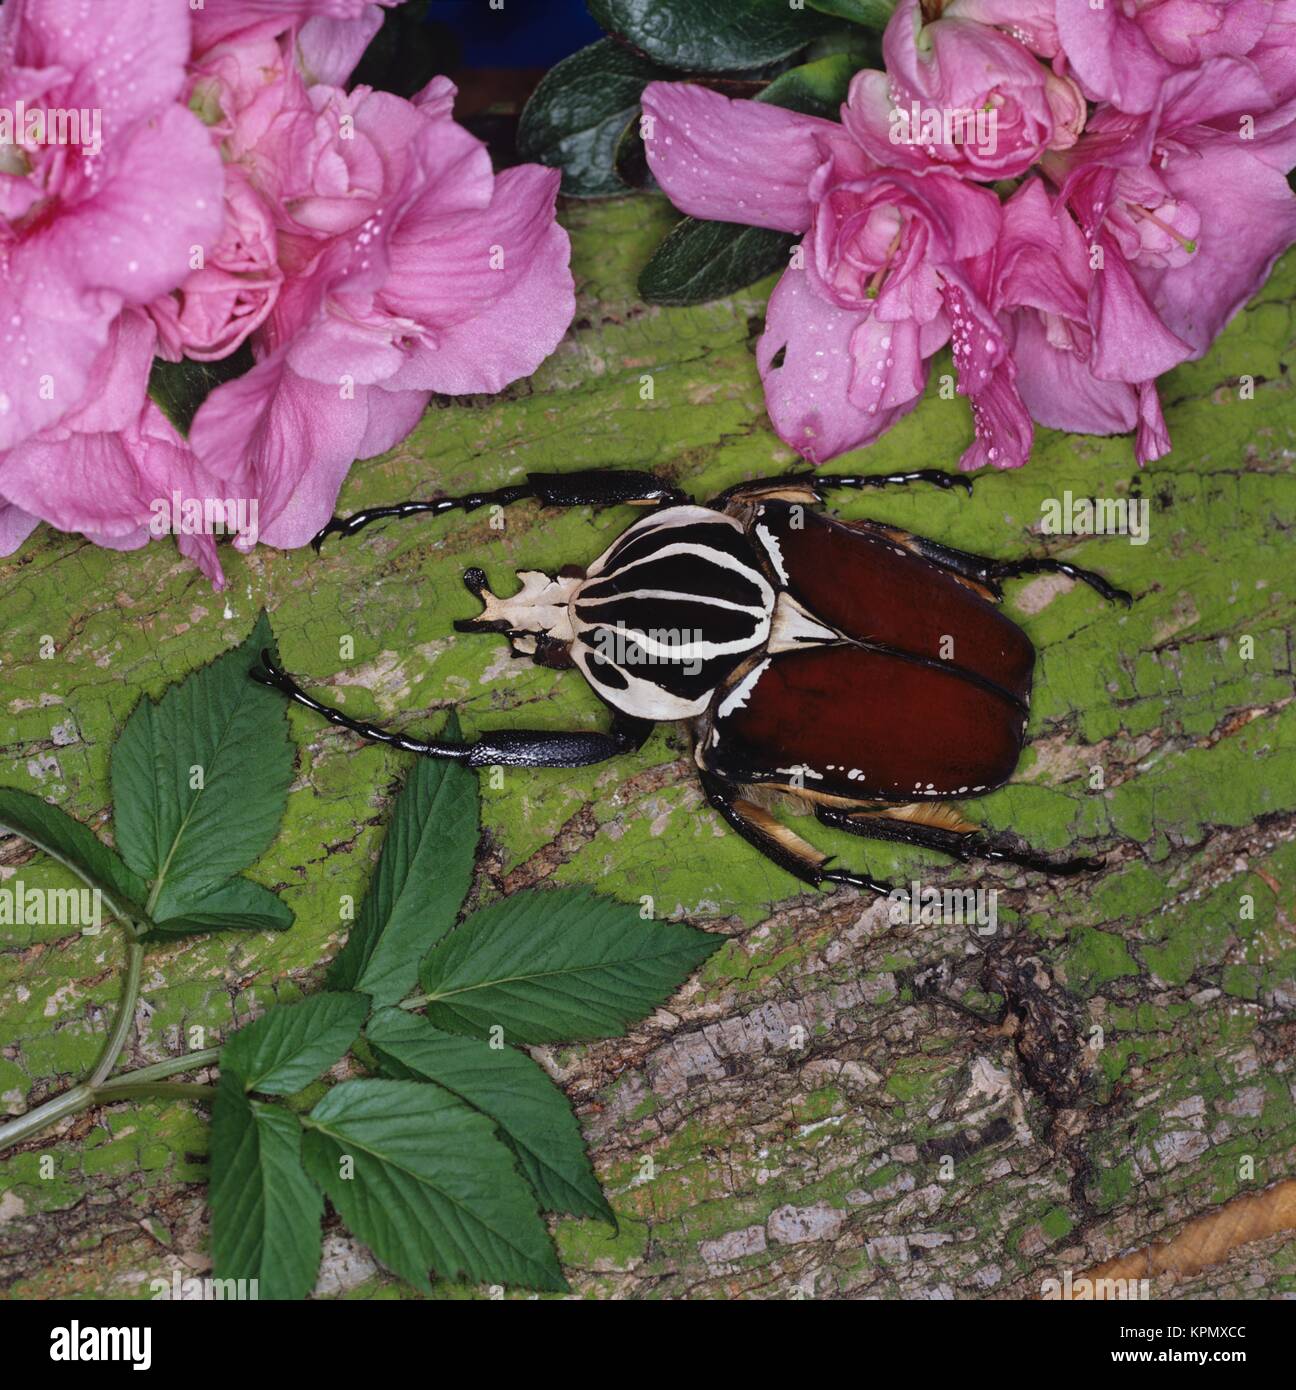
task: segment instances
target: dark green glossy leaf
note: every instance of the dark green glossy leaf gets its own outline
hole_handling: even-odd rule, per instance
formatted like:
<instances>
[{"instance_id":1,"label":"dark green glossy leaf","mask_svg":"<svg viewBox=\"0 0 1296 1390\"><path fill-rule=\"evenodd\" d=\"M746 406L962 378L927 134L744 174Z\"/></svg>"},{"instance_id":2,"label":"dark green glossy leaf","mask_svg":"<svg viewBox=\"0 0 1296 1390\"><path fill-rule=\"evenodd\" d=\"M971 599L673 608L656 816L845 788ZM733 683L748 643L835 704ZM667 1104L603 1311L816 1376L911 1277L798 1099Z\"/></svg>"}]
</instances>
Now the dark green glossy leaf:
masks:
<instances>
[{"instance_id":1,"label":"dark green glossy leaf","mask_svg":"<svg viewBox=\"0 0 1296 1390\"><path fill-rule=\"evenodd\" d=\"M614 171L614 149L621 132L638 111L641 91L648 82L672 75L611 39L602 39L557 63L543 78L523 110L518 131L518 150L521 158L563 169L562 193L573 196L592 197L622 194L627 190Z\"/></svg>"},{"instance_id":2,"label":"dark green glossy leaf","mask_svg":"<svg viewBox=\"0 0 1296 1390\"><path fill-rule=\"evenodd\" d=\"M885 28L896 8L896 0L807 0L808 5L823 14L850 21L879 31Z\"/></svg>"},{"instance_id":3,"label":"dark green glossy leaf","mask_svg":"<svg viewBox=\"0 0 1296 1390\"><path fill-rule=\"evenodd\" d=\"M794 9L786 0L589 0L589 10L603 27L657 63L691 72L729 72L751 69L789 57L834 26L834 20L809 8Z\"/></svg>"},{"instance_id":4,"label":"dark green glossy leaf","mask_svg":"<svg viewBox=\"0 0 1296 1390\"><path fill-rule=\"evenodd\" d=\"M841 104L846 100L851 79L860 66L849 53L835 53L789 69L774 79L758 95L756 99L789 109L831 120L838 120Z\"/></svg>"},{"instance_id":5,"label":"dark green glossy leaf","mask_svg":"<svg viewBox=\"0 0 1296 1390\"><path fill-rule=\"evenodd\" d=\"M640 294L647 302L669 306L688 306L724 297L786 267L797 236L774 230L686 217L664 238L641 273L638 284Z\"/></svg>"},{"instance_id":6,"label":"dark green glossy leaf","mask_svg":"<svg viewBox=\"0 0 1296 1390\"><path fill-rule=\"evenodd\" d=\"M233 353L218 361L200 362L184 359L176 363L155 357L150 373L148 393L180 433L187 436L197 411L210 393L220 385L244 374L255 365L250 346L246 341Z\"/></svg>"}]
</instances>

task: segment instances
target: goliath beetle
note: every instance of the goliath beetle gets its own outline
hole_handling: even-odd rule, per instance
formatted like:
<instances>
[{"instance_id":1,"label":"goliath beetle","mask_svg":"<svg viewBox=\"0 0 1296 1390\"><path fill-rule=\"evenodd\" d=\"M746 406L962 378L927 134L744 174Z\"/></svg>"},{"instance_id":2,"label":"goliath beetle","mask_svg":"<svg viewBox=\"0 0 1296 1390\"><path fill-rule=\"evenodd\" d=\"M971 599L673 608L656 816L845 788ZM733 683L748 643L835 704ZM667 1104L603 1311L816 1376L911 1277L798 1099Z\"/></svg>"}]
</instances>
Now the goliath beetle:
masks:
<instances>
[{"instance_id":1,"label":"goliath beetle","mask_svg":"<svg viewBox=\"0 0 1296 1390\"><path fill-rule=\"evenodd\" d=\"M532 473L519 485L464 496L375 508L331 521L315 539L317 549L329 534L352 535L377 520L533 500L550 507L632 504L650 509L586 569L566 567L555 577L523 570L521 591L504 599L489 592L481 569L468 569L463 580L484 605L480 616L454 624L459 631L504 633L516 654L552 667L578 667L613 714L610 732L504 731L462 743L392 733L314 700L265 653L255 677L332 722L370 740L477 768L492 766L575 768L635 751L658 721L687 720L705 798L729 825L769 859L811 885L845 884L886 894L890 888L866 874L826 867L829 859L760 805L774 793L798 798L823 824L866 837L924 846L962 860L995 858L1056 875L1097 867L1092 859L1048 860L1003 838L983 834L947 802L1001 786L1013 772L1023 746L1034 659L1031 640L997 608L1003 579L1055 572L1088 584L1108 600L1131 598L1094 573L1048 557L999 561L964 552L872 520L842 521L817 511L828 491L922 481L946 488L969 481L936 469L877 476L798 473L733 486L703 507L649 473L587 470L562 474Z\"/></svg>"}]
</instances>

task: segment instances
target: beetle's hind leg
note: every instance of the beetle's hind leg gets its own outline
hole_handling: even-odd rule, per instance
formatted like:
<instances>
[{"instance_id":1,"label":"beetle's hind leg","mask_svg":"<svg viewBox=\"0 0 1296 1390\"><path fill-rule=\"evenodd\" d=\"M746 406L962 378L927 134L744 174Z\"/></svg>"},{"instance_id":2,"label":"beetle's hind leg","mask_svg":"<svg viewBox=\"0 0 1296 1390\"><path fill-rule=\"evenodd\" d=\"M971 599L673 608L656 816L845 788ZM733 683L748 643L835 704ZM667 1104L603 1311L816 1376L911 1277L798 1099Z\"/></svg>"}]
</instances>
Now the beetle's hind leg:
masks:
<instances>
[{"instance_id":1,"label":"beetle's hind leg","mask_svg":"<svg viewBox=\"0 0 1296 1390\"><path fill-rule=\"evenodd\" d=\"M673 505L686 500L685 494L648 472L595 469L558 473L528 473L527 482L494 490L422 501L412 501L361 510L344 518L333 517L311 541L317 552L330 534L350 536L379 520L418 515L438 516L453 510L471 511L489 505L502 506L530 498L546 506L567 507L586 505Z\"/></svg>"},{"instance_id":2,"label":"beetle's hind leg","mask_svg":"<svg viewBox=\"0 0 1296 1390\"><path fill-rule=\"evenodd\" d=\"M1044 557L1029 557L1013 560L999 560L966 552L914 534L876 522L858 521L850 524L860 529L874 532L984 588L997 598L1002 598L1001 581L1036 574L1060 574L1088 585L1109 602L1122 601L1128 608L1133 600L1129 592L1112 584L1101 574L1060 560Z\"/></svg>"},{"instance_id":3,"label":"beetle's hind leg","mask_svg":"<svg viewBox=\"0 0 1296 1390\"><path fill-rule=\"evenodd\" d=\"M512 730L484 734L475 742L416 739L354 718L309 696L263 649L259 666L250 671L252 678L283 693L287 697L334 724L369 740L422 755L462 763L472 768L499 766L547 768L577 768L638 750L652 730L653 722L617 716L610 732L586 731L577 732Z\"/></svg>"},{"instance_id":4,"label":"beetle's hind leg","mask_svg":"<svg viewBox=\"0 0 1296 1390\"><path fill-rule=\"evenodd\" d=\"M863 837L907 844L938 851L963 862L978 860L1006 862L1049 875L1066 876L1100 869L1104 863L1101 858L1082 857L1054 860L973 829L955 830L918 821L887 816L885 812L859 812L832 806L816 805L815 814L823 824Z\"/></svg>"},{"instance_id":5,"label":"beetle's hind leg","mask_svg":"<svg viewBox=\"0 0 1296 1390\"><path fill-rule=\"evenodd\" d=\"M740 836L776 865L815 888L829 882L868 890L880 896L891 893L891 886L864 875L845 870L824 868L830 858L816 849L762 808L742 798L737 787L712 773L700 772L701 782L709 803Z\"/></svg>"}]
</instances>

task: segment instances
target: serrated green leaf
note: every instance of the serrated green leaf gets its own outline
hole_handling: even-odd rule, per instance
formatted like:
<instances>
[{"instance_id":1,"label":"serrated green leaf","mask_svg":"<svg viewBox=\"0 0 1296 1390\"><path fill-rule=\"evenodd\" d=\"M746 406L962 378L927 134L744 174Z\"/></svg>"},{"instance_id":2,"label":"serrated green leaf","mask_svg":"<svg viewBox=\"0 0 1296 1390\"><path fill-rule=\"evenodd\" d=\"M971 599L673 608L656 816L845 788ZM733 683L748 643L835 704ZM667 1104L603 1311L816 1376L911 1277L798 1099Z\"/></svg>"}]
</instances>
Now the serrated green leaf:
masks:
<instances>
[{"instance_id":1,"label":"serrated green leaf","mask_svg":"<svg viewBox=\"0 0 1296 1390\"><path fill-rule=\"evenodd\" d=\"M55 806L29 793L9 787L0 787L0 830L19 835L65 866L91 888L99 890L110 911L124 920L143 921L147 884L135 874L114 850L105 844L88 828Z\"/></svg>"},{"instance_id":2,"label":"serrated green leaf","mask_svg":"<svg viewBox=\"0 0 1296 1390\"><path fill-rule=\"evenodd\" d=\"M471 882L479 830L479 791L476 775L457 763L418 757L413 764L394 808L378 863L356 921L344 947L332 963L325 979L330 989L356 989L370 995L376 1004L396 1003L415 985L420 957L452 927ZM442 736L456 741L460 734L457 718L452 713Z\"/></svg>"},{"instance_id":3,"label":"serrated green leaf","mask_svg":"<svg viewBox=\"0 0 1296 1390\"><path fill-rule=\"evenodd\" d=\"M721 944L721 939L680 924L641 922L638 909L579 888L513 894L476 912L426 957L419 976L428 996L427 1017L436 1027L481 1038L499 1026L508 1042L526 1044L583 1040L623 1035L626 1025L639 1019L671 995L694 968Z\"/></svg>"},{"instance_id":4,"label":"serrated green leaf","mask_svg":"<svg viewBox=\"0 0 1296 1390\"><path fill-rule=\"evenodd\" d=\"M826 15L847 20L879 31L885 28L896 8L896 0L806 0L812 8Z\"/></svg>"},{"instance_id":5,"label":"serrated green leaf","mask_svg":"<svg viewBox=\"0 0 1296 1390\"><path fill-rule=\"evenodd\" d=\"M639 293L646 302L668 306L687 306L720 298L787 267L791 249L798 237L775 230L686 217L667 234L641 272L638 283Z\"/></svg>"},{"instance_id":6,"label":"serrated green leaf","mask_svg":"<svg viewBox=\"0 0 1296 1390\"><path fill-rule=\"evenodd\" d=\"M760 67L790 56L833 27L833 20L812 10L791 7L786 0L588 0L588 9L600 25L657 63L692 72L729 72Z\"/></svg>"},{"instance_id":7,"label":"serrated green leaf","mask_svg":"<svg viewBox=\"0 0 1296 1390\"><path fill-rule=\"evenodd\" d=\"M322 1195L302 1166L300 1125L295 1115L281 1107L249 1100L234 1073L222 1073L213 1107L210 1148L211 1176L208 1193L214 1278L257 1280L256 1298L298 1300L307 1297L315 1283L321 1254Z\"/></svg>"},{"instance_id":8,"label":"serrated green leaf","mask_svg":"<svg viewBox=\"0 0 1296 1390\"><path fill-rule=\"evenodd\" d=\"M273 1007L260 1018L239 1030L226 1042L221 1054L221 1067L238 1075L246 1090L287 1096L301 1090L344 1055L357 1037L370 1006L364 995L331 992L314 995L295 1003Z\"/></svg>"},{"instance_id":9,"label":"serrated green leaf","mask_svg":"<svg viewBox=\"0 0 1296 1390\"><path fill-rule=\"evenodd\" d=\"M613 168L613 151L621 133L638 109L642 90L648 82L673 75L611 39L603 39L558 62L542 79L521 113L517 139L520 157L563 170L562 192L568 196L595 197L623 194L626 190Z\"/></svg>"},{"instance_id":10,"label":"serrated green leaf","mask_svg":"<svg viewBox=\"0 0 1296 1390\"><path fill-rule=\"evenodd\" d=\"M116 836L124 859L137 875L154 881L149 908L161 919L179 917L221 883L250 865L271 844L282 818L294 759L283 698L248 677L262 649L274 645L269 623L263 612L249 637L239 646L167 690L156 705L145 696L135 708L113 750L111 768Z\"/></svg>"},{"instance_id":11,"label":"serrated green leaf","mask_svg":"<svg viewBox=\"0 0 1296 1390\"><path fill-rule=\"evenodd\" d=\"M334 1086L307 1116L303 1153L307 1171L323 1189L347 1225L385 1265L423 1291L430 1291L429 1268L446 1278L460 1277L551 1290L566 1289L548 1233L537 1211L534 1196L516 1168L513 1152L497 1137L492 1121L439 1087L405 1080L356 1080Z\"/></svg>"},{"instance_id":12,"label":"serrated green leaf","mask_svg":"<svg viewBox=\"0 0 1296 1390\"><path fill-rule=\"evenodd\" d=\"M295 914L274 893L249 879L236 876L192 901L182 912L173 917L155 919L152 935L183 934L224 929L245 930L285 930L293 924Z\"/></svg>"},{"instance_id":13,"label":"serrated green leaf","mask_svg":"<svg viewBox=\"0 0 1296 1390\"><path fill-rule=\"evenodd\" d=\"M420 1078L440 1085L494 1121L517 1155L523 1173L535 1191L543 1210L616 1221L591 1168L580 1130L567 1098L531 1058L512 1047L495 1048L484 1040L458 1037L436 1029L424 1019L400 1009L385 1009L373 1015L364 1032L389 1074L398 1079Z\"/></svg>"}]
</instances>

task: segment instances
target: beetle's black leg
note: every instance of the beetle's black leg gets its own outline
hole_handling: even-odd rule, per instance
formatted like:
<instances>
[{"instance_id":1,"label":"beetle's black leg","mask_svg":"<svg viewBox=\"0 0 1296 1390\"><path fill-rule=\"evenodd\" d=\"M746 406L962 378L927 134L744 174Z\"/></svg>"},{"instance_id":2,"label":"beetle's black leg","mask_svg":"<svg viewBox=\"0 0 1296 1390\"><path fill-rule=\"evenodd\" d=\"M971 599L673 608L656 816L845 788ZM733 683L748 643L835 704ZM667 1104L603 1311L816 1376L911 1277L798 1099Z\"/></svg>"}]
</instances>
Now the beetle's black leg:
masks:
<instances>
[{"instance_id":1,"label":"beetle's black leg","mask_svg":"<svg viewBox=\"0 0 1296 1390\"><path fill-rule=\"evenodd\" d=\"M972 491L972 480L965 474L935 469L922 469L887 474L865 475L824 474L807 471L797 471L782 475L738 484L716 497L709 505L721 509L730 501L758 501L765 497L775 497L821 504L826 500L824 492L835 489L873 489L916 482L928 483L945 490L960 486L970 495Z\"/></svg>"},{"instance_id":2,"label":"beetle's black leg","mask_svg":"<svg viewBox=\"0 0 1296 1390\"><path fill-rule=\"evenodd\" d=\"M361 510L344 518L333 517L311 541L317 552L330 534L351 536L377 520L417 515L438 516L453 510L471 511L486 505L506 505L531 498L546 506L565 507L588 505L673 505L687 500L684 494L650 473L639 471L579 470L567 473L528 473L526 483L462 496L401 503Z\"/></svg>"},{"instance_id":3,"label":"beetle's black leg","mask_svg":"<svg viewBox=\"0 0 1296 1390\"><path fill-rule=\"evenodd\" d=\"M1102 868L1102 858L1079 857L1063 860L1055 860L1015 847L1000 839L975 831L954 831L904 820L888 818L883 814L861 814L830 806L817 806L814 813L823 824L863 837L902 843L935 850L964 862L979 859L1008 862L1049 875L1068 876Z\"/></svg>"},{"instance_id":4,"label":"beetle's black leg","mask_svg":"<svg viewBox=\"0 0 1296 1390\"><path fill-rule=\"evenodd\" d=\"M702 771L699 776L709 803L741 837L774 863L804 882L816 887L829 882L868 890L880 896L887 896L891 890L889 885L847 870L828 870L824 868L828 858L760 808L741 799L738 788L711 773Z\"/></svg>"},{"instance_id":5,"label":"beetle's black leg","mask_svg":"<svg viewBox=\"0 0 1296 1390\"><path fill-rule=\"evenodd\" d=\"M261 652L261 666L252 670L252 678L273 688L337 726L347 729L366 739L422 755L460 762L472 768L499 766L550 768L577 768L637 750L652 730L652 722L617 716L610 733L513 730L483 734L475 743L459 743L436 739L426 740L391 732L366 721L357 720L335 708L319 702L302 690L275 662L268 651Z\"/></svg>"},{"instance_id":6,"label":"beetle's black leg","mask_svg":"<svg viewBox=\"0 0 1296 1390\"><path fill-rule=\"evenodd\" d=\"M1112 584L1099 573L1055 559L1029 557L1013 561L982 561L984 576L992 582L1034 574L1056 573L1086 584L1108 602L1122 602L1128 607L1132 606L1133 598L1129 592Z\"/></svg>"},{"instance_id":7,"label":"beetle's black leg","mask_svg":"<svg viewBox=\"0 0 1296 1390\"><path fill-rule=\"evenodd\" d=\"M854 527L875 532L943 567L990 590L997 597L1003 597L999 581L1041 573L1058 573L1088 585L1108 601L1119 601L1131 606L1133 599L1128 592L1113 585L1100 574L1056 559L1031 557L1015 560L999 560L972 554L885 524L866 520L851 522Z\"/></svg>"}]
</instances>

